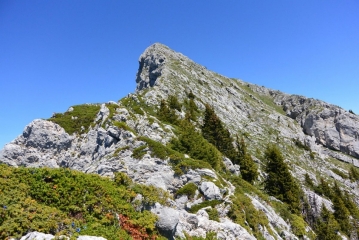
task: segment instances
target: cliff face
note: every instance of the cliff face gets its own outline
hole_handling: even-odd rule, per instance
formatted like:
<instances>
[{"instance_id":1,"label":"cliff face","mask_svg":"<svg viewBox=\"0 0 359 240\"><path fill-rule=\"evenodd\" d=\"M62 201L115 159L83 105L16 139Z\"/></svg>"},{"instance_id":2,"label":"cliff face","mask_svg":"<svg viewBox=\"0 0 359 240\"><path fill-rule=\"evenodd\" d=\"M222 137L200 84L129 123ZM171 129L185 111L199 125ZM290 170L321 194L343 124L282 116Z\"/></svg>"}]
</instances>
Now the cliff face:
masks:
<instances>
[{"instance_id":1,"label":"cliff face","mask_svg":"<svg viewBox=\"0 0 359 240\"><path fill-rule=\"evenodd\" d=\"M74 132L67 127L80 119L75 106L63 114L57 115L48 120L35 120L26 127L23 134L7 145L0 152L0 161L12 166L41 167L66 167L89 173L95 173L112 177L114 172L123 172L136 182L154 186L167 191L174 196L166 207L157 203L147 207L159 216L157 226L165 237L205 236L209 232L214 232L219 239L253 239L259 234L266 239L282 238L295 239L298 234L270 205L269 201L263 199L254 192L246 194L254 208L264 213L268 221L267 225L260 225L260 229L256 231L240 224L229 217L235 191L235 186L229 181L222 178L220 172L207 168L190 168L181 173L176 172L170 158L156 154L155 142L164 146L179 136L176 127L160 119L157 113L162 100L175 96L184 105L174 112L179 119L185 118L186 104L190 93L194 96L193 100L197 109L197 118L192 123L198 128L203 124L203 113L206 104L210 105L234 138L239 135L246 139L250 153L255 160L260 172L259 183L265 179L263 152L269 143L275 143L282 151L286 160L291 165L291 173L303 184L302 188L306 196L317 201L308 203L319 209L322 202L331 210L331 202L303 185L306 173L317 184L321 177L333 179L339 182L342 189L352 195L357 202L359 195L358 183L345 178L351 165L359 167L359 117L339 107L320 101L299 96L286 94L235 79L231 79L210 71L181 54L176 52L161 44L156 43L145 50L139 60L139 68L136 79L136 93L130 95L118 102L110 102L97 106L98 110L88 125L80 127ZM219 218L215 220L209 218L208 211L202 209L195 213L188 212L192 206L208 200L221 200L220 204L213 206L219 212ZM193 183L197 186L196 197L177 196L176 192L188 183ZM240 175L239 167L223 156L223 164L234 175ZM311 230L307 227L305 237L311 236ZM185 155L188 160L193 156Z\"/></svg>"}]
</instances>

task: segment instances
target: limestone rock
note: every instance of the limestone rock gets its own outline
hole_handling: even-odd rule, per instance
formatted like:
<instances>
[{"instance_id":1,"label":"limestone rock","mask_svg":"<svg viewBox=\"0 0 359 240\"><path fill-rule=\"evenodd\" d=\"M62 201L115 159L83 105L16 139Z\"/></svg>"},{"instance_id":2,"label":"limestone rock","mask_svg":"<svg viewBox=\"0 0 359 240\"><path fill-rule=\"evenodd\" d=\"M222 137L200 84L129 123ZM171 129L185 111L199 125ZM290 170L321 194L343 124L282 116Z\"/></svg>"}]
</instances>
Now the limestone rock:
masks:
<instances>
[{"instance_id":1,"label":"limestone rock","mask_svg":"<svg viewBox=\"0 0 359 240\"><path fill-rule=\"evenodd\" d=\"M211 200L220 200L222 199L222 195L220 189L212 182L202 182L200 186L200 189L201 191L204 195L206 199Z\"/></svg>"},{"instance_id":2,"label":"limestone rock","mask_svg":"<svg viewBox=\"0 0 359 240\"><path fill-rule=\"evenodd\" d=\"M54 235L41 233L39 232L31 232L29 233L24 236L19 239L21 240L51 240L55 238Z\"/></svg>"},{"instance_id":3,"label":"limestone rock","mask_svg":"<svg viewBox=\"0 0 359 240\"><path fill-rule=\"evenodd\" d=\"M156 203L151 209L152 212L156 214L159 218L156 224L156 225L162 234L170 239L172 239L174 234L176 230L176 227L179 221L179 215L177 211L171 208L163 206L158 203Z\"/></svg>"}]
</instances>

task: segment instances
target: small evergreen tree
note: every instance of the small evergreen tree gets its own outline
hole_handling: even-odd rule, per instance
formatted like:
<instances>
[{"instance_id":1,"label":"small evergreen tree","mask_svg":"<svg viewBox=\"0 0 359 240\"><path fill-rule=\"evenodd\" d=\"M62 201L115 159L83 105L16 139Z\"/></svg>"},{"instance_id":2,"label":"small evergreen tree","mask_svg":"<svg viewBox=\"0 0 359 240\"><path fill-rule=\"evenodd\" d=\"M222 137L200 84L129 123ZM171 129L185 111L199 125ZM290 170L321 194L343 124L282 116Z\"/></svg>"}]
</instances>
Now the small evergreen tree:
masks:
<instances>
[{"instance_id":1,"label":"small evergreen tree","mask_svg":"<svg viewBox=\"0 0 359 240\"><path fill-rule=\"evenodd\" d=\"M321 212L320 217L316 225L315 231L317 235L317 239L322 240L339 240L342 238L336 233L338 232L340 228L338 223L335 219L332 213L323 205L322 208Z\"/></svg>"},{"instance_id":2,"label":"small evergreen tree","mask_svg":"<svg viewBox=\"0 0 359 240\"><path fill-rule=\"evenodd\" d=\"M174 110L168 107L168 106L165 100L162 100L160 104L160 108L157 112L157 114L160 119L169 123L176 124L178 123L178 120L177 115L176 115Z\"/></svg>"},{"instance_id":3,"label":"small evergreen tree","mask_svg":"<svg viewBox=\"0 0 359 240\"><path fill-rule=\"evenodd\" d=\"M265 152L265 158L267 161L266 168L266 172L268 175L264 183L264 188L267 193L271 195L288 204L292 212L298 213L300 206L300 189L298 185L295 180L290 173L287 165L284 161L284 159L280 151L277 147L273 145L269 145Z\"/></svg>"},{"instance_id":4,"label":"small evergreen tree","mask_svg":"<svg viewBox=\"0 0 359 240\"><path fill-rule=\"evenodd\" d=\"M179 111L181 111L181 104L179 102L177 97L172 95L171 94L168 98L168 102L169 106L171 109L175 109Z\"/></svg>"},{"instance_id":5,"label":"small evergreen tree","mask_svg":"<svg viewBox=\"0 0 359 240\"><path fill-rule=\"evenodd\" d=\"M349 215L350 215L349 211L345 205L344 200L343 202L344 197L341 190L340 189L336 182L335 182L333 190L334 194L332 199L334 211L334 216L338 223L339 223L341 230L345 233L349 235L350 233L351 227L349 219Z\"/></svg>"},{"instance_id":6,"label":"small evergreen tree","mask_svg":"<svg viewBox=\"0 0 359 240\"><path fill-rule=\"evenodd\" d=\"M352 166L351 167L349 171L349 178L353 181L358 181L359 179L359 171Z\"/></svg>"},{"instance_id":7,"label":"small evergreen tree","mask_svg":"<svg viewBox=\"0 0 359 240\"><path fill-rule=\"evenodd\" d=\"M237 156L234 163L238 163L240 165L240 169L241 173L243 179L250 183L252 183L257 179L258 175L257 167L254 162L251 156L247 151L247 148L243 138L242 137L240 141L239 140L237 136L236 144L238 151Z\"/></svg>"},{"instance_id":8,"label":"small evergreen tree","mask_svg":"<svg viewBox=\"0 0 359 240\"><path fill-rule=\"evenodd\" d=\"M172 143L172 148L177 151L184 153L189 154L192 158L205 161L209 163L214 169L218 169L221 161L220 154L216 148L205 139L203 137L195 128L189 121L184 120L180 124L181 129L178 135L178 139L173 139L171 143Z\"/></svg>"},{"instance_id":9,"label":"small evergreen tree","mask_svg":"<svg viewBox=\"0 0 359 240\"><path fill-rule=\"evenodd\" d=\"M219 118L215 113L213 109L210 105L206 104L205 114L204 118L204 122L202 128L202 133L205 139L211 143L224 155L232 160L232 163L236 157L236 152L234 147L232 143L232 139L228 130L224 127L222 122Z\"/></svg>"}]
</instances>

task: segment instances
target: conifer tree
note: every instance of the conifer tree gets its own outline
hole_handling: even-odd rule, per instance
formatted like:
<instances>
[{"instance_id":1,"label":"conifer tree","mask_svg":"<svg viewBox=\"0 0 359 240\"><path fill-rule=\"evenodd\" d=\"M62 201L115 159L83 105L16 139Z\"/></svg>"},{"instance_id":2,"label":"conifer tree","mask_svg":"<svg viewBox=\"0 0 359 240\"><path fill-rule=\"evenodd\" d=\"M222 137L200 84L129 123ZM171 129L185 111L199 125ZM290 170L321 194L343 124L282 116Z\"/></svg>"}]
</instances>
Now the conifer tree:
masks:
<instances>
[{"instance_id":1,"label":"conifer tree","mask_svg":"<svg viewBox=\"0 0 359 240\"><path fill-rule=\"evenodd\" d=\"M210 105L206 104L205 114L204 118L204 122L202 128L202 133L205 139L211 143L224 155L232 160L232 163L236 157L236 152L234 147L232 143L232 139L228 130L224 127L222 122L219 118L215 113L213 109Z\"/></svg>"},{"instance_id":2,"label":"conifer tree","mask_svg":"<svg viewBox=\"0 0 359 240\"><path fill-rule=\"evenodd\" d=\"M236 145L238 150L237 157L234 163L238 163L240 165L240 169L241 173L243 179L250 183L252 183L256 180L258 176L257 167L254 162L251 156L247 151L247 148L243 138L239 141L238 136L236 140Z\"/></svg>"},{"instance_id":3,"label":"conifer tree","mask_svg":"<svg viewBox=\"0 0 359 240\"><path fill-rule=\"evenodd\" d=\"M160 108L157 113L159 118L164 121L175 124L179 121L178 120L177 115L176 115L174 110L168 107L168 106L165 100L162 100L160 104Z\"/></svg>"},{"instance_id":4,"label":"conifer tree","mask_svg":"<svg viewBox=\"0 0 359 240\"><path fill-rule=\"evenodd\" d=\"M264 188L266 192L284 202L289 204L291 211L296 213L299 211L300 203L300 189L298 185L295 180L290 173L287 165L284 161L284 159L280 151L277 147L273 145L269 145L265 152L265 157L267 161L266 168L265 170L268 175L264 183L265 187Z\"/></svg>"},{"instance_id":5,"label":"conifer tree","mask_svg":"<svg viewBox=\"0 0 359 240\"><path fill-rule=\"evenodd\" d=\"M171 143L173 149L183 153L189 154L192 158L205 161L209 163L214 169L218 169L220 165L221 157L220 159L220 154L216 148L205 139L203 137L188 120L183 120L180 124L181 129L178 135L178 139L173 139Z\"/></svg>"},{"instance_id":6,"label":"conifer tree","mask_svg":"<svg viewBox=\"0 0 359 240\"><path fill-rule=\"evenodd\" d=\"M335 219L332 213L323 205L321 211L320 218L317 223L316 226L317 239L324 240L339 240L342 238L336 233L338 232L340 228L338 223Z\"/></svg>"},{"instance_id":7,"label":"conifer tree","mask_svg":"<svg viewBox=\"0 0 359 240\"><path fill-rule=\"evenodd\" d=\"M347 234L349 234L351 229L351 227L349 219L349 215L350 215L349 211L345 205L344 201L343 200L343 195L339 187L336 182L335 182L333 190L334 194L332 199L334 211L334 216L335 218L338 222L342 231Z\"/></svg>"}]
</instances>

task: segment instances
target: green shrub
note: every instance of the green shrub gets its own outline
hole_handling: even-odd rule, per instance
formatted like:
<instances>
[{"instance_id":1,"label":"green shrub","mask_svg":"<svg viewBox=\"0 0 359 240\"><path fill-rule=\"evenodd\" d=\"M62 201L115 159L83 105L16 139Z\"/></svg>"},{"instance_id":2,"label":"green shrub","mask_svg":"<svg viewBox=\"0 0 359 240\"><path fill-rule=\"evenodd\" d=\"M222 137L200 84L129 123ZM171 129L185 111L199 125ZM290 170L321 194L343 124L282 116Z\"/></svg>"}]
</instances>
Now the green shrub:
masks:
<instances>
[{"instance_id":1,"label":"green shrub","mask_svg":"<svg viewBox=\"0 0 359 240\"><path fill-rule=\"evenodd\" d=\"M267 162L265 170L268 175L264 182L264 188L267 193L288 204L293 212L294 213L299 213L301 190L298 184L291 174L287 165L284 161L282 154L278 148L274 145L268 145L265 154L265 158Z\"/></svg>"},{"instance_id":2,"label":"green shrub","mask_svg":"<svg viewBox=\"0 0 359 240\"><path fill-rule=\"evenodd\" d=\"M132 157L138 159L142 159L142 158L147 152L147 146L145 145L138 147L133 150Z\"/></svg>"},{"instance_id":3,"label":"green shrub","mask_svg":"<svg viewBox=\"0 0 359 240\"><path fill-rule=\"evenodd\" d=\"M95 105L86 104L82 105L77 105L72 107L73 111L70 112L68 111L64 113L57 113L55 114L49 119L48 120L58 124L69 134L86 132L89 128L94 122L96 116L100 109L100 105ZM81 126L85 127L83 131L81 131Z\"/></svg>"},{"instance_id":4,"label":"green shrub","mask_svg":"<svg viewBox=\"0 0 359 240\"><path fill-rule=\"evenodd\" d=\"M172 95L171 94L168 98L168 104L171 109L175 109L179 111L181 111L181 104L179 102L177 97Z\"/></svg>"},{"instance_id":5,"label":"green shrub","mask_svg":"<svg viewBox=\"0 0 359 240\"><path fill-rule=\"evenodd\" d=\"M128 150L129 148L129 146L124 146L126 147L118 148L117 148L113 154L113 157L118 157L119 153L122 151Z\"/></svg>"},{"instance_id":6,"label":"green shrub","mask_svg":"<svg viewBox=\"0 0 359 240\"><path fill-rule=\"evenodd\" d=\"M183 195L187 195L188 198L191 199L195 196L195 193L197 189L197 185L193 183L187 183L187 184L183 186L183 187L178 190L177 189L176 195L178 196Z\"/></svg>"},{"instance_id":7,"label":"green shrub","mask_svg":"<svg viewBox=\"0 0 359 240\"><path fill-rule=\"evenodd\" d=\"M222 203L222 201L218 200L211 200L209 201L205 201L201 203L194 205L188 210L191 213L195 213L199 210L206 207L211 206L213 208L217 205Z\"/></svg>"},{"instance_id":8,"label":"green shrub","mask_svg":"<svg viewBox=\"0 0 359 240\"><path fill-rule=\"evenodd\" d=\"M353 181L358 181L359 179L359 172L355 167L351 166L349 172L349 178Z\"/></svg>"},{"instance_id":9,"label":"green shrub","mask_svg":"<svg viewBox=\"0 0 359 240\"><path fill-rule=\"evenodd\" d=\"M206 209L206 213L207 212L209 216L209 220L217 221L218 222L220 221L219 218L218 210L215 208L208 208L210 209Z\"/></svg>"},{"instance_id":10,"label":"green shrub","mask_svg":"<svg viewBox=\"0 0 359 240\"><path fill-rule=\"evenodd\" d=\"M174 110L174 109L168 107L168 106L165 100L162 100L160 104L160 107L157 113L158 118L162 120L163 121L167 122L171 124L178 124L178 118Z\"/></svg>"},{"instance_id":11,"label":"green shrub","mask_svg":"<svg viewBox=\"0 0 359 240\"><path fill-rule=\"evenodd\" d=\"M344 179L348 179L349 177L349 176L338 169L337 168L333 168L330 170Z\"/></svg>"},{"instance_id":12,"label":"green shrub","mask_svg":"<svg viewBox=\"0 0 359 240\"><path fill-rule=\"evenodd\" d=\"M192 158L204 161L210 164L213 169L219 169L220 165L222 162L221 156L218 150L203 137L200 133L196 131L194 126L188 121L185 120L180 123L180 129L178 135L178 139L173 139L171 143L172 148L180 152L185 154L189 154Z\"/></svg>"},{"instance_id":13,"label":"green shrub","mask_svg":"<svg viewBox=\"0 0 359 240\"><path fill-rule=\"evenodd\" d=\"M95 174L86 174L72 170L61 168L57 169L39 168L17 168L0 165L0 203L2 207L0 211L0 239L11 237L18 238L29 231L39 231L53 234L57 236L74 232L78 227L81 235L91 235L100 236L110 239L130 239L135 230L149 238L158 236L155 228L156 216L149 211L137 212L131 203L137 192L143 194L146 203L157 201L164 204L168 196L163 190L138 184L133 185L127 176L120 173L116 175L114 181ZM132 230L117 226L119 222L116 218L116 214L125 218L132 224Z\"/></svg>"},{"instance_id":14,"label":"green shrub","mask_svg":"<svg viewBox=\"0 0 359 240\"><path fill-rule=\"evenodd\" d=\"M135 133L135 131L131 128L124 122L115 121L114 120L113 125L121 129L123 129L127 131L129 131L133 133Z\"/></svg>"}]
</instances>

